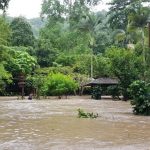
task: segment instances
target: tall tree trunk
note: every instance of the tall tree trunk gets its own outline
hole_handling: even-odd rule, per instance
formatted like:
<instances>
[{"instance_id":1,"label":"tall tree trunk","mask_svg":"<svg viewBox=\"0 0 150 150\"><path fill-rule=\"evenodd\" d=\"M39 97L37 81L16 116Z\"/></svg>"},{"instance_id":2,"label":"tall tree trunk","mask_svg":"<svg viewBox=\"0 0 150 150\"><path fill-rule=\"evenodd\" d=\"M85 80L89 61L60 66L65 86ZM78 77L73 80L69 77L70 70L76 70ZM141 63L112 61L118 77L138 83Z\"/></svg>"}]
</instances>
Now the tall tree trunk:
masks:
<instances>
[{"instance_id":1,"label":"tall tree trunk","mask_svg":"<svg viewBox=\"0 0 150 150\"><path fill-rule=\"evenodd\" d=\"M91 74L91 80L93 77L93 53L92 51L91 58L91 70L90 68Z\"/></svg>"},{"instance_id":2,"label":"tall tree trunk","mask_svg":"<svg viewBox=\"0 0 150 150\"><path fill-rule=\"evenodd\" d=\"M144 79L145 81L145 77L146 65L146 58L145 60L146 56L145 46L144 37L145 37L144 33L144 29L142 27L141 29L142 39L141 37L142 41L142 45L143 53L143 58L144 72L143 73Z\"/></svg>"},{"instance_id":3,"label":"tall tree trunk","mask_svg":"<svg viewBox=\"0 0 150 150\"><path fill-rule=\"evenodd\" d=\"M150 47L150 22L149 20L148 24L149 36L149 49Z\"/></svg>"}]
</instances>

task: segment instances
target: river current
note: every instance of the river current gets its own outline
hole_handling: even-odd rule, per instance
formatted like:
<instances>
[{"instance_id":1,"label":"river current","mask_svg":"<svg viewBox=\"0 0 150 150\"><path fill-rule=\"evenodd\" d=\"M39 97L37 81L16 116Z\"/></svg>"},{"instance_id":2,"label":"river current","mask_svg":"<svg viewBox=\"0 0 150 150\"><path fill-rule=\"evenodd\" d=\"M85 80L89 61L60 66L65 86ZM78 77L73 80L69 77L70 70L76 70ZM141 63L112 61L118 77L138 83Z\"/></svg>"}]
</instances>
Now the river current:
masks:
<instances>
[{"instance_id":1,"label":"river current","mask_svg":"<svg viewBox=\"0 0 150 150\"><path fill-rule=\"evenodd\" d=\"M57 100L59 99L41 100L18 100L14 97L8 98L0 97L0 150L150 150L150 117L140 116L133 115L131 106L129 102L117 101L113 101L110 99L96 100L92 100L88 97L70 97L67 99ZM78 114L77 109L80 108L88 112L98 113L99 117L95 119L85 119L76 117Z\"/></svg>"}]
</instances>

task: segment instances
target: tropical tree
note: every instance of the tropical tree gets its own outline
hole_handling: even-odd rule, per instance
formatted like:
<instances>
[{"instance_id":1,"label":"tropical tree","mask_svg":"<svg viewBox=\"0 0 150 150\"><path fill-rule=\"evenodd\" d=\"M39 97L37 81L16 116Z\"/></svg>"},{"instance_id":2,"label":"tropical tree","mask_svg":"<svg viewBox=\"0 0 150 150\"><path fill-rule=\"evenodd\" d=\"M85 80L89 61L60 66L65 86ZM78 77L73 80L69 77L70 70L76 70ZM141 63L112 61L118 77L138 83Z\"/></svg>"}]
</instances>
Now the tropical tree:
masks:
<instances>
[{"instance_id":1,"label":"tropical tree","mask_svg":"<svg viewBox=\"0 0 150 150\"><path fill-rule=\"evenodd\" d=\"M7 61L10 57L9 53L8 55L8 49L10 48L0 45L0 95L2 95L6 94L5 90L6 84L8 84L12 82L12 77L11 73L6 70L5 65L6 63L7 65Z\"/></svg>"},{"instance_id":2,"label":"tropical tree","mask_svg":"<svg viewBox=\"0 0 150 150\"><path fill-rule=\"evenodd\" d=\"M101 53L105 51L104 45L107 44L107 47L110 43L109 36L108 30L109 32L109 30L108 26L105 26L105 21L103 19L105 15L105 14L98 12L100 13L94 14L90 14L86 16L81 19L78 25L78 27L82 33L83 32L86 33L88 35L89 45L89 46L91 50L91 78L93 78L93 70L94 72L93 66L93 62L94 54L97 54L101 52ZM103 42L105 41L101 39L107 39L107 41ZM105 34L108 33L107 35Z\"/></svg>"},{"instance_id":3,"label":"tropical tree","mask_svg":"<svg viewBox=\"0 0 150 150\"><path fill-rule=\"evenodd\" d=\"M6 84L8 84L12 82L12 77L11 73L10 73L7 71L5 69L3 64L0 64L0 95L2 95L6 94L5 91Z\"/></svg>"},{"instance_id":4,"label":"tropical tree","mask_svg":"<svg viewBox=\"0 0 150 150\"><path fill-rule=\"evenodd\" d=\"M95 60L94 63L95 68L94 71L94 77L98 78L101 77L109 77L113 76L110 70L109 58L105 57L102 55L98 55Z\"/></svg>"},{"instance_id":5,"label":"tropical tree","mask_svg":"<svg viewBox=\"0 0 150 150\"><path fill-rule=\"evenodd\" d=\"M5 65L7 70L8 70L15 76L20 74L20 73L25 75L30 74L35 67L37 63L35 58L32 56L31 56L26 52L21 50L17 51L15 48L11 48L9 52L11 56L11 59L7 61L7 64Z\"/></svg>"},{"instance_id":6,"label":"tropical tree","mask_svg":"<svg viewBox=\"0 0 150 150\"><path fill-rule=\"evenodd\" d=\"M128 17L131 12L132 14L134 10L138 9L139 5L143 6L142 4L150 1L148 0L133 0L135 1L131 0L113 0L108 4L110 5L110 9L108 13L109 15L109 22L112 28L115 29L121 29L126 30L126 28L128 24Z\"/></svg>"},{"instance_id":7,"label":"tropical tree","mask_svg":"<svg viewBox=\"0 0 150 150\"><path fill-rule=\"evenodd\" d=\"M26 81L26 86L28 90L28 92L30 92L31 93L32 92L35 96L36 94L36 98L39 99L40 99L40 95L42 94L42 89L44 82L45 76L38 74L33 74L35 75L31 75L27 76Z\"/></svg>"},{"instance_id":8,"label":"tropical tree","mask_svg":"<svg viewBox=\"0 0 150 150\"><path fill-rule=\"evenodd\" d=\"M8 4L10 0L1 0L0 3L0 10L6 11L5 10L8 6Z\"/></svg>"},{"instance_id":9,"label":"tropical tree","mask_svg":"<svg viewBox=\"0 0 150 150\"><path fill-rule=\"evenodd\" d=\"M55 0L44 0L42 5L42 9L41 16L43 17L45 16L52 19L52 18L58 21L58 20L62 20L69 19L69 21L79 21L80 17L84 15L89 12L90 8L95 5L97 5L100 0L68 0L61 0L63 1Z\"/></svg>"},{"instance_id":10,"label":"tropical tree","mask_svg":"<svg viewBox=\"0 0 150 150\"><path fill-rule=\"evenodd\" d=\"M60 29L58 25L53 24L53 22L50 22L50 26L49 24L44 25L46 26L40 30L39 38L37 42L36 53L38 64L42 67L48 67L53 65L53 63L55 60L57 53L58 50L56 46L57 44L57 40L60 35L59 32L60 34Z\"/></svg>"},{"instance_id":11,"label":"tropical tree","mask_svg":"<svg viewBox=\"0 0 150 150\"><path fill-rule=\"evenodd\" d=\"M148 7L142 7L142 4L138 3L135 5L137 5L136 8L138 9L133 9L131 14L130 14L128 18L129 18L128 31L132 33L133 32L139 33L137 34L136 34L139 38L138 37L138 42L136 43L140 43L142 45L143 59L144 66L146 67L146 57L145 42L145 26L147 25L147 21L149 17L150 8ZM140 35L139 37L138 34Z\"/></svg>"},{"instance_id":12,"label":"tropical tree","mask_svg":"<svg viewBox=\"0 0 150 150\"><path fill-rule=\"evenodd\" d=\"M12 31L11 42L13 46L33 46L34 44L34 38L31 26L26 20L25 18L19 17L18 18L14 18L11 23L10 26L10 27Z\"/></svg>"},{"instance_id":13,"label":"tropical tree","mask_svg":"<svg viewBox=\"0 0 150 150\"><path fill-rule=\"evenodd\" d=\"M0 17L0 45L8 45L11 33L10 30L8 22L7 24L4 18L2 17Z\"/></svg>"},{"instance_id":14,"label":"tropical tree","mask_svg":"<svg viewBox=\"0 0 150 150\"><path fill-rule=\"evenodd\" d=\"M134 81L130 86L130 92L133 98L132 102L131 100L131 105L133 106L133 110L134 114L139 115L148 115L146 116L150 115L150 94L149 96L150 85L146 83L147 82L140 80L136 80L138 81Z\"/></svg>"},{"instance_id":15,"label":"tropical tree","mask_svg":"<svg viewBox=\"0 0 150 150\"><path fill-rule=\"evenodd\" d=\"M55 60L57 52L57 50L51 48L51 44L49 42L45 42L48 40L44 39L43 40L39 40L38 42L38 46L36 48L36 52L37 60L38 64L42 67L48 67L53 65L53 63Z\"/></svg>"},{"instance_id":16,"label":"tropical tree","mask_svg":"<svg viewBox=\"0 0 150 150\"><path fill-rule=\"evenodd\" d=\"M75 30L70 30L65 22L64 24L57 22L58 23L52 22L48 22L45 27L41 29L39 38L38 45L36 53L38 59L38 63L43 67L46 66L44 67L52 66L54 62L62 64L64 63L60 61L60 59L63 60L59 57L64 56L64 61L67 61L68 58L72 58L76 56L74 55L79 55L85 53L89 53L90 50L89 47L88 35L87 34L74 29Z\"/></svg>"},{"instance_id":17,"label":"tropical tree","mask_svg":"<svg viewBox=\"0 0 150 150\"><path fill-rule=\"evenodd\" d=\"M110 70L114 76L116 76L120 81L120 85L122 89L122 93L124 97L125 100L129 98L129 93L127 89L128 89L130 84L134 81L140 78L141 78L143 72L143 68L142 61L141 57L137 57L133 51L122 48L112 47L108 49L105 55L106 55L107 58L109 58L110 64Z\"/></svg>"}]
</instances>

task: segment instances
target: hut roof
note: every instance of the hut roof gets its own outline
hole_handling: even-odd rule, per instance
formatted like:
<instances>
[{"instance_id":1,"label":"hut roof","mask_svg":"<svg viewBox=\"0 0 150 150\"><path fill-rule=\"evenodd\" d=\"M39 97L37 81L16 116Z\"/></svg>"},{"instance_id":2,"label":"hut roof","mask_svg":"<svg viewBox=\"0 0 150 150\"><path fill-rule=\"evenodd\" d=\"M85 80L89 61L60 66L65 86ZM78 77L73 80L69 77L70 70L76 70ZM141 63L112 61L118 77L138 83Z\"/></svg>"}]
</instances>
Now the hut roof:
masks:
<instances>
[{"instance_id":1,"label":"hut roof","mask_svg":"<svg viewBox=\"0 0 150 150\"><path fill-rule=\"evenodd\" d=\"M95 79L83 85L84 86L97 85L115 85L119 84L119 80L115 78L98 78L96 79Z\"/></svg>"}]
</instances>

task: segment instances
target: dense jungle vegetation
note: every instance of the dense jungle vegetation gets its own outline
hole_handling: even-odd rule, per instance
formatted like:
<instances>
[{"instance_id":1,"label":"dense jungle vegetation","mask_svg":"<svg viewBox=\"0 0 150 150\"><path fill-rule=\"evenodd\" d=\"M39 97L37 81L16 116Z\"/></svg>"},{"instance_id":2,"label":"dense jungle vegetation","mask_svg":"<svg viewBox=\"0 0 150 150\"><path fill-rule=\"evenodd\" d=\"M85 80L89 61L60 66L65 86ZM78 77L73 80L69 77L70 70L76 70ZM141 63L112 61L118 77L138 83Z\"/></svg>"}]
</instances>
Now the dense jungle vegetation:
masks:
<instances>
[{"instance_id":1,"label":"dense jungle vegetation","mask_svg":"<svg viewBox=\"0 0 150 150\"><path fill-rule=\"evenodd\" d=\"M30 93L34 89L38 95L42 95L46 94L53 95L60 93L67 92L70 88L72 92L81 84L93 78L104 77L115 77L119 79L120 83L120 90L123 96L127 98L130 97L130 93L128 89L133 81L138 80L143 80L148 84L150 80L150 59L149 36L148 23L150 20L150 13L149 0L113 0L109 3L110 7L109 11L102 11L94 12L94 7L99 4L100 0L65 0L61 1L57 0L44 0L42 4L41 16L41 20L37 19L28 20L22 17L10 18L6 16L7 8L9 0L2 0L0 3L0 9L4 11L0 18L0 95L15 95L19 93L18 82L17 78L21 73L26 77L25 92L26 94ZM53 88L57 89L50 93L48 89L53 89ZM60 78L64 81L62 83Z\"/></svg>"}]
</instances>

